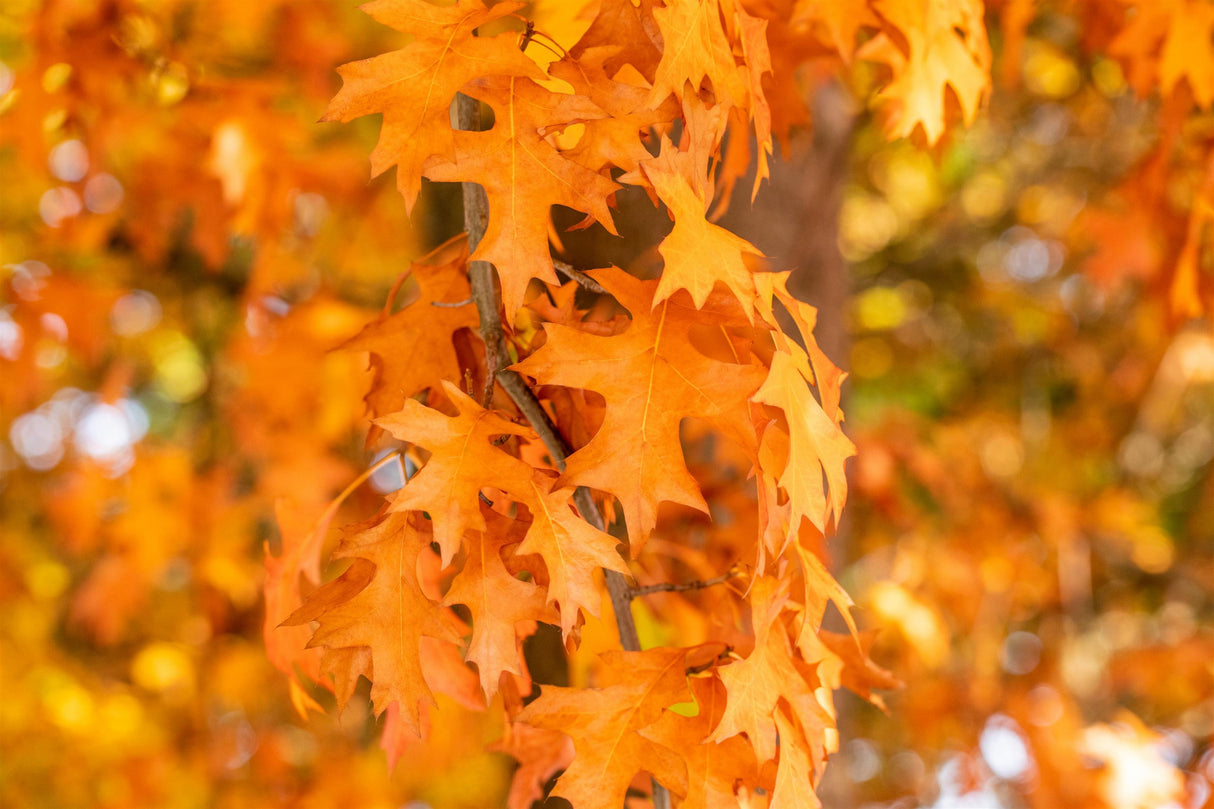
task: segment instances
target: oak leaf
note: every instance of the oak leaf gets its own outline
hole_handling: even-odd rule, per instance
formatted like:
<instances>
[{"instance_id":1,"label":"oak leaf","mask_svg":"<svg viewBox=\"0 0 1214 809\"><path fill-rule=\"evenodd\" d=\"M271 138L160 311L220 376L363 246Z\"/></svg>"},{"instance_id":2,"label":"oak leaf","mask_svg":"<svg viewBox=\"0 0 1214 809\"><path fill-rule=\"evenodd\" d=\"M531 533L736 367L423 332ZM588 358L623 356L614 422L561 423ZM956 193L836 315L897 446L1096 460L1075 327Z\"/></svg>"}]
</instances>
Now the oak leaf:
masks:
<instances>
[{"instance_id":1,"label":"oak leaf","mask_svg":"<svg viewBox=\"0 0 1214 809\"><path fill-rule=\"evenodd\" d=\"M686 653L681 649L659 648L638 652L608 652L603 654L605 687L580 689L543 686L540 697L526 707L517 720L534 727L560 731L572 738L576 756L557 782L552 794L566 799L579 809L616 809L623 805L630 782L639 771L647 771L674 792L685 793L686 770L676 751L639 733L659 720L667 707L691 699L684 668Z\"/></svg>"},{"instance_id":2,"label":"oak leaf","mask_svg":"<svg viewBox=\"0 0 1214 809\"><path fill-rule=\"evenodd\" d=\"M327 520L320 526L302 516L293 504L281 499L276 505L275 510L282 540L282 553L276 557L269 552L269 543L265 545L264 619L263 634L267 654L272 664L288 677L293 704L301 715L306 715L308 707L320 711L320 706L304 689L295 667L312 681L320 679L321 653L315 649L305 648L311 634L307 627L298 626L287 628L279 625L303 604L300 577L304 576L312 588L320 583L320 560Z\"/></svg>"},{"instance_id":3,"label":"oak leaf","mask_svg":"<svg viewBox=\"0 0 1214 809\"><path fill-rule=\"evenodd\" d=\"M831 0L796 0L790 19L790 26L823 30L824 38L832 44L844 62L850 63L855 51L857 34L863 27L878 27L878 21L867 3L856 2L842 3Z\"/></svg>"},{"instance_id":4,"label":"oak leaf","mask_svg":"<svg viewBox=\"0 0 1214 809\"><path fill-rule=\"evenodd\" d=\"M519 549L520 554L537 553L543 560L548 576L547 600L558 605L563 636L568 639L576 626L579 609L598 617L602 598L594 577L600 568L627 574L628 569L616 548L617 540L592 526L570 508L572 488L552 488L551 482L536 474L529 483L530 492L523 499L532 515L532 522Z\"/></svg>"},{"instance_id":5,"label":"oak leaf","mask_svg":"<svg viewBox=\"0 0 1214 809\"><path fill-rule=\"evenodd\" d=\"M894 31L882 31L862 46L857 55L864 59L885 63L893 72L892 80L878 93L878 99L887 105L887 132L892 137L907 137L920 125L929 143L936 143L945 130L945 93L951 89L959 103L965 124L972 123L980 105L989 92L991 55L985 27L981 0L874 0L873 8Z\"/></svg>"},{"instance_id":6,"label":"oak leaf","mask_svg":"<svg viewBox=\"0 0 1214 809\"><path fill-rule=\"evenodd\" d=\"M1157 83L1164 93L1173 93L1182 80L1186 81L1198 105L1207 109L1214 101L1214 56L1209 45L1214 32L1214 9L1209 4L1192 0L1153 0L1146 2L1129 2L1132 11L1127 23L1109 46L1109 52L1129 60L1129 78L1136 91L1144 95L1154 90Z\"/></svg>"},{"instance_id":7,"label":"oak leaf","mask_svg":"<svg viewBox=\"0 0 1214 809\"><path fill-rule=\"evenodd\" d=\"M796 704L815 699L812 690L794 660L794 654L781 615L788 603L788 582L771 577L759 577L751 589L752 623L755 635L755 646L750 656L722 668L719 673L729 695L720 722L710 737L711 741L720 742L745 732L760 764L775 759L777 751L777 731L775 714L781 699Z\"/></svg>"},{"instance_id":8,"label":"oak leaf","mask_svg":"<svg viewBox=\"0 0 1214 809\"><path fill-rule=\"evenodd\" d=\"M414 524L422 519L416 514L390 513L358 531L333 554L335 558L352 558L351 567L339 578L314 592L284 624L291 626L314 620L319 623L309 645L339 648L364 646L370 648L372 668L371 699L378 714L394 701L400 704L401 720L414 733L420 732L418 703L433 703L433 697L424 680L420 648L423 635L457 643L460 638L445 608L428 598L421 588L417 571L419 555L428 551L431 537ZM356 658L351 658L346 665L356 665Z\"/></svg>"},{"instance_id":9,"label":"oak leaf","mask_svg":"<svg viewBox=\"0 0 1214 809\"><path fill-rule=\"evenodd\" d=\"M613 48L614 53L603 61L603 67L609 76L616 77L626 65L635 69L639 75L652 84L655 73L662 58L662 52L659 46L662 36L654 18L653 0L601 0L595 19L579 40L568 52L574 59L581 59L588 50L605 47Z\"/></svg>"},{"instance_id":10,"label":"oak leaf","mask_svg":"<svg viewBox=\"0 0 1214 809\"><path fill-rule=\"evenodd\" d=\"M506 724L504 738L489 748L509 754L520 763L513 776L506 802L507 809L529 809L537 801L543 798L543 789L547 781L570 764L575 756L574 746L570 737L558 731L511 721Z\"/></svg>"},{"instance_id":11,"label":"oak leaf","mask_svg":"<svg viewBox=\"0 0 1214 809\"><path fill-rule=\"evenodd\" d=\"M855 447L810 391L811 380L815 378L806 352L790 340L773 355L770 374L753 397L754 401L780 408L785 419L770 424L763 433L761 461L765 471L780 468L779 457L785 461L779 474L779 486L787 493L791 509L789 530L794 533L799 529L801 518L805 517L821 532L826 533L832 520L837 522L847 495L845 460L855 454Z\"/></svg>"},{"instance_id":12,"label":"oak leaf","mask_svg":"<svg viewBox=\"0 0 1214 809\"><path fill-rule=\"evenodd\" d=\"M499 77L472 82L463 91L490 104L496 117L489 131L454 133L451 159L432 161L424 174L434 180L475 182L483 186L488 200L488 226L471 259L492 262L498 270L506 312L511 316L521 308L527 285L533 276L554 284L558 282L549 249L548 214L552 205L561 205L589 214L610 232L615 233L607 198L620 187L609 178L567 157L550 142L547 136L573 124L604 118L606 114L587 98L578 95L554 93L527 78Z\"/></svg>"},{"instance_id":13,"label":"oak leaf","mask_svg":"<svg viewBox=\"0 0 1214 809\"><path fill-rule=\"evenodd\" d=\"M586 96L608 115L584 122L584 132L575 146L564 153L569 158L596 172L613 165L630 173L638 169L639 163L652 157L646 145L652 138L651 128L669 122L677 116L678 105L672 97L655 108L648 104L648 87L615 80L607 73L607 63L622 50L619 45L586 48L577 59L572 54L550 66L550 74L569 83L576 93Z\"/></svg>"},{"instance_id":14,"label":"oak leaf","mask_svg":"<svg viewBox=\"0 0 1214 809\"><path fill-rule=\"evenodd\" d=\"M460 328L475 329L479 323L473 306L433 306L432 303L454 303L466 300L471 296L466 273L467 247L462 245L452 258L437 265L415 262L410 268L410 276L416 283L416 296L396 314L381 316L367 325L357 334L342 344L341 348L353 351L369 351L376 377L366 399L368 412L375 417L388 415L401 409L407 399L434 386L438 379L460 379L460 364L452 337Z\"/></svg>"},{"instance_id":15,"label":"oak leaf","mask_svg":"<svg viewBox=\"0 0 1214 809\"><path fill-rule=\"evenodd\" d=\"M397 184L411 213L420 188L423 169L430 157L450 155L455 144L448 110L455 95L467 82L487 74L543 79L542 70L516 47L515 36L476 37L477 27L515 12L525 4L505 1L488 8L479 0L461 0L452 6L438 6L424 0L374 0L361 8L379 22L416 38L403 49L339 67L344 84L340 92L333 98L322 120L347 122L363 115L383 113L383 123L379 141L371 155L372 175L379 175L392 165L398 165Z\"/></svg>"},{"instance_id":16,"label":"oak leaf","mask_svg":"<svg viewBox=\"0 0 1214 809\"><path fill-rule=\"evenodd\" d=\"M904 684L892 672L877 665L868 654L875 639L877 631L861 632L858 637L835 633L819 629L818 635L823 645L839 657L842 663L840 684L880 709L886 711L884 700L880 695L873 693L874 689L891 690L901 688Z\"/></svg>"},{"instance_id":17,"label":"oak leaf","mask_svg":"<svg viewBox=\"0 0 1214 809\"><path fill-rule=\"evenodd\" d=\"M751 202L756 198L761 182L770 176L769 158L773 151L772 124L772 112L763 84L763 77L773 73L772 59L767 36L769 21L750 14L739 4L735 9L739 41L745 61L750 100L749 109L750 118L753 123L757 146L754 179L752 186Z\"/></svg>"},{"instance_id":18,"label":"oak leaf","mask_svg":"<svg viewBox=\"0 0 1214 809\"><path fill-rule=\"evenodd\" d=\"M443 600L445 604L464 604L472 617L472 638L465 658L478 666L481 687L488 698L497 692L502 672L521 674L523 667L518 653L516 626L519 622L539 620L549 622L554 618L547 609L544 590L533 582L520 580L507 569L502 554L509 546L518 544L521 537L511 524L513 520L482 508L487 527L485 531L470 531L465 534L467 551L463 568L455 577Z\"/></svg>"},{"instance_id":19,"label":"oak leaf","mask_svg":"<svg viewBox=\"0 0 1214 809\"><path fill-rule=\"evenodd\" d=\"M395 496L391 507L393 511L427 511L434 523L434 538L440 548L443 565L448 565L460 549L463 535L468 530L485 530L485 522L479 507L479 493L485 487L502 487L504 481L529 479L533 471L527 464L493 444L494 436L533 436L533 432L481 407L451 382L443 380L442 388L459 413L453 417L409 399L399 412L377 419L375 423L397 438L428 450L432 456Z\"/></svg>"},{"instance_id":20,"label":"oak leaf","mask_svg":"<svg viewBox=\"0 0 1214 809\"><path fill-rule=\"evenodd\" d=\"M679 151L664 137L659 157L643 162L641 168L658 196L667 206L674 220L674 227L658 248L665 262L661 278L654 296L655 305L668 298L680 289L686 289L697 307L702 307L717 283L727 286L749 314L755 294L754 274L744 260L744 256L760 257L760 251L744 239L724 228L707 221L706 213L711 200L711 190L700 178L708 175L707 154L701 160L692 152Z\"/></svg>"},{"instance_id":21,"label":"oak leaf","mask_svg":"<svg viewBox=\"0 0 1214 809\"><path fill-rule=\"evenodd\" d=\"M755 786L758 780L758 767L752 747L738 735L717 743L706 740L720 720L727 701L726 689L717 677L691 678L689 684L698 707L698 712L693 718L667 711L658 722L642 731L642 735L681 753L688 771L688 783L686 795L680 805L681 809L734 809L738 805L736 791L740 784Z\"/></svg>"},{"instance_id":22,"label":"oak leaf","mask_svg":"<svg viewBox=\"0 0 1214 809\"><path fill-rule=\"evenodd\" d=\"M796 721L783 706L774 715L779 741L779 763L769 809L814 809L822 805L814 789L817 781L817 769L806 746L799 742L808 735L796 725Z\"/></svg>"},{"instance_id":23,"label":"oak leaf","mask_svg":"<svg viewBox=\"0 0 1214 809\"><path fill-rule=\"evenodd\" d=\"M683 96L685 83L690 82L694 94L704 79L709 79L718 98L739 106L748 106L747 86L735 61L722 16L719 0L667 0L665 7L655 8L653 14L664 40L664 47L650 96L650 103L656 105L670 95Z\"/></svg>"},{"instance_id":24,"label":"oak leaf","mask_svg":"<svg viewBox=\"0 0 1214 809\"><path fill-rule=\"evenodd\" d=\"M717 426L744 447L755 447L746 416L747 400L763 381L764 368L748 362L733 364L710 358L699 350L690 335L707 314L721 324L747 325L741 311L732 298L709 298L702 313L675 298L653 305L657 282L640 281L617 269L594 271L593 276L632 313L632 324L620 335L601 337L554 325L546 325L547 343L514 368L540 382L597 391L606 398L606 412L602 426L589 443L569 456L562 481L606 491L620 498L635 556L654 526L659 502L669 501L708 511L705 502L684 461L679 435L679 423L686 417L701 418Z\"/></svg>"}]
</instances>

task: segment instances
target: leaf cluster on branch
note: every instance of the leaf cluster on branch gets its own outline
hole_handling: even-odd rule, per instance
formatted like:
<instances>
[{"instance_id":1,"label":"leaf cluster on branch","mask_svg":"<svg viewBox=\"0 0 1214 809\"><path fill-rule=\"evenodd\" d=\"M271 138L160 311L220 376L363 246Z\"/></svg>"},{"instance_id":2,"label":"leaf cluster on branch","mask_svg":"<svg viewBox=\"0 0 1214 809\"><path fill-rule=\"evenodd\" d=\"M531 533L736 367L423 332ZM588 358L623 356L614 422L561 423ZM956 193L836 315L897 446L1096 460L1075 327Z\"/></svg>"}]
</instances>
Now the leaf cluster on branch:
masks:
<instances>
[{"instance_id":1,"label":"leaf cluster on branch","mask_svg":"<svg viewBox=\"0 0 1214 809\"><path fill-rule=\"evenodd\" d=\"M733 2L606 2L577 42L544 69L524 52L543 30L516 31L521 3L435 5L423 0L377 0L364 7L375 19L414 37L403 49L341 67L344 84L324 118L341 122L376 112L384 117L372 171L396 167L398 187L412 207L424 179L463 183L467 238L451 240L411 268L412 303L368 326L346 347L370 351L377 378L367 401L379 440L394 439L419 469L371 521L345 529L333 558L350 560L342 576L318 587L324 532L285 537L283 556L269 559L267 640L302 704L311 702L297 673L329 685L344 704L360 674L371 681L375 712L388 712L396 738L420 737L436 690L475 705L503 693L514 740L545 731L572 737L574 756L560 745L508 749L521 759L516 806L538 796L536 773L566 768L554 791L580 806L620 806L635 776L651 773L657 803L668 788L689 806L718 805L725 797L770 793L776 806L809 805L833 736L833 690L846 682L895 683L868 663L857 635L848 654L821 627L828 600L848 618L849 598L826 570L824 537L836 528L848 493L844 465L855 449L841 430L840 373L814 340L815 310L787 292L787 272L769 272L757 247L712 221L708 211L748 170L747 141L757 143L756 189L767 173L774 132L805 112L770 103L768 92L795 75L773 76L769 25L829 51L835 41L818 33L887 24L865 6L856 18L821 17L811 2L766 19ZM644 280L615 267L557 272L551 208L564 205L612 233L617 190L638 186L674 220L656 249L663 264L659 279ZM727 592L701 637L641 650L631 610L634 595L701 589L695 582L631 588L627 558L677 571L687 556L729 560L702 578ZM559 626L567 649L576 649L584 621L600 616L608 592L622 651L606 653L589 688L542 687L535 701L523 647L540 622ZM985 92L931 72L938 49L911 39L908 63L894 65L890 115L937 138L944 121L944 83L954 81L970 117ZM720 531L719 547L694 547L663 504L712 513L686 454L693 443L733 473L737 529ZM979 44L952 56L985 67L984 29L965 17L905 23L943 26L948 38L959 25ZM275 626L314 628L308 646L282 644ZM480 338L460 353L458 335L475 324ZM890 41L875 58L891 62L898 48ZM479 104L492 113L492 126L481 127ZM670 710L690 701L694 719Z\"/></svg>"}]
</instances>

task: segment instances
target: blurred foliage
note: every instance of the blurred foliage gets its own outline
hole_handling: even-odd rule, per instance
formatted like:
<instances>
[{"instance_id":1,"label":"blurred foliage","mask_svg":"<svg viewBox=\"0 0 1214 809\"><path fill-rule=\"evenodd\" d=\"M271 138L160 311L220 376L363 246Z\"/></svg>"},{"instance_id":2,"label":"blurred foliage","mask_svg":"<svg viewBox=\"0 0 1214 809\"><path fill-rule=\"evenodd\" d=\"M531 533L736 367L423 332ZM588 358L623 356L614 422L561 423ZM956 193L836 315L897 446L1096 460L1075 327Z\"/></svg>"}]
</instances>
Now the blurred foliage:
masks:
<instances>
[{"instance_id":1,"label":"blurred foliage","mask_svg":"<svg viewBox=\"0 0 1214 809\"><path fill-rule=\"evenodd\" d=\"M445 721L408 770L390 779L365 702L335 718L298 719L281 675L268 663L261 636L263 544L277 542L273 503L284 497L313 520L362 465L364 357L330 350L370 319L393 278L416 255L418 240L391 183L366 183L365 155L376 136L373 127L318 127L313 123L338 84L334 64L391 43L355 8L325 2L15 2L0 10L0 317L0 601L0 805L17 807L396 806L412 798L450 806L486 806L505 790L509 758L483 750L501 731L445 705Z\"/></svg>"},{"instance_id":2,"label":"blurred foliage","mask_svg":"<svg viewBox=\"0 0 1214 809\"><path fill-rule=\"evenodd\" d=\"M889 697L889 718L853 699L841 765L828 775L854 805L1011 806L1205 806L1213 777L1214 686L1211 575L1214 571L1214 339L1207 320L1178 319L1170 312L1163 255L1133 250L1134 218L1170 213L1135 209L1113 217L1102 207L1160 148L1159 104L1134 96L1117 62L1083 50L1081 23L1053 8L1040 10L1023 43L1022 73L997 86L985 118L934 155L860 131L843 212L839 245L854 267L849 425L859 447L844 585L868 608L870 624L882 627L873 656L900 674L907 688ZM1154 256L1150 270L1134 268L1140 255ZM1183 222L1189 201L1169 212Z\"/></svg>"},{"instance_id":3,"label":"blurred foliage","mask_svg":"<svg viewBox=\"0 0 1214 809\"><path fill-rule=\"evenodd\" d=\"M0 602L0 805L82 807L500 805L512 762L487 746L501 735L500 718L443 702L426 741L389 777L364 697L339 717L299 718L261 643L263 546L278 542L273 509L281 497L307 522L366 466L363 356L332 350L372 316L403 267L454 230L449 196L432 187L411 225L390 179L364 182L376 124L313 125L338 83L333 66L399 44L355 8L323 1L7 0L0 14ZM1192 243L1197 289L1210 283L1189 214L1203 198L1211 117L1183 101L1188 84L1145 99L1127 50L1109 49L1108 2L1005 3L991 10L1002 76L980 122L931 150L886 138L866 119L857 131L838 239L854 270L849 431L860 446L841 577L879 633L872 654L906 683L883 715L857 699L845 703L842 750L828 769L828 792L844 806L1214 806L1214 628L1214 334L1177 293L1173 269ZM569 675L576 684L607 629L589 624ZM674 631L678 608L666 608L667 625L638 609L642 633L654 640ZM857 66L852 85L862 100L872 79ZM369 511L359 493L345 503L351 519ZM1028 7L1027 29L1009 25L1010 10Z\"/></svg>"}]
</instances>

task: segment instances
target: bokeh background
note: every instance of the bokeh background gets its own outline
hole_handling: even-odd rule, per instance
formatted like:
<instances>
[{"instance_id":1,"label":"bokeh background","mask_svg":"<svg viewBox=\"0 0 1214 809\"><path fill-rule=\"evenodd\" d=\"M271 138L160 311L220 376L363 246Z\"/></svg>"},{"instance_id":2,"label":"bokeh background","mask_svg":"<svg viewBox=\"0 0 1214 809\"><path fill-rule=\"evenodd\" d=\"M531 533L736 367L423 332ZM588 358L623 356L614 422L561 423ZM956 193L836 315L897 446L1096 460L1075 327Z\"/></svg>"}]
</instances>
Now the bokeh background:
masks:
<instances>
[{"instance_id":1,"label":"bokeh background","mask_svg":"<svg viewBox=\"0 0 1214 809\"><path fill-rule=\"evenodd\" d=\"M430 738L390 775L366 701L303 721L262 645L261 577L281 525L307 525L376 457L365 449L366 354L335 349L378 312L407 264L459 229L459 201L450 188L428 185L412 220L389 177L366 179L378 123L316 124L339 81L334 66L399 46L400 38L347 4L321 0L6 0L0 18L0 806L37 807L473 807L502 805L513 763L490 745L502 735L501 716L442 704ZM801 85L814 110L815 129L794 133L753 209L740 191L726 220L783 268L796 267L798 290L821 310L821 342L849 373L846 428L859 446L848 516L833 548L836 569L875 636L873 656L906 684L886 697L888 716L859 699L840 697L843 740L821 793L832 807L1198 807L1214 805L1214 602L1214 330L1170 294L1173 267L1196 206L1209 204L1205 161L1214 121L1169 96L1136 91L1099 25L1108 3L991 3L996 91L978 123L935 146L886 139L868 111L877 68L857 62L842 75L807 69ZM528 9L540 29L567 43L577 37L579 4L549 1ZM389 465L344 504L353 517L400 483ZM580 263L644 261L588 238L568 245Z\"/></svg>"}]
</instances>

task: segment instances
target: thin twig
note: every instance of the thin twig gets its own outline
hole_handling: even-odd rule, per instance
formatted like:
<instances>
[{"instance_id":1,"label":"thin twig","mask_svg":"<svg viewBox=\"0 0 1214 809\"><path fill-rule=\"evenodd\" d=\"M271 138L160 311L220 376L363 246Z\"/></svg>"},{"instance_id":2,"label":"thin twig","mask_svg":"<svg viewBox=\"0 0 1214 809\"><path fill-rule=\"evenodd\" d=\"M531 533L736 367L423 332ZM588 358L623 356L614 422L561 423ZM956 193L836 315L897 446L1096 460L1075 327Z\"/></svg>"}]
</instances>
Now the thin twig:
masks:
<instances>
[{"instance_id":1,"label":"thin twig","mask_svg":"<svg viewBox=\"0 0 1214 809\"><path fill-rule=\"evenodd\" d=\"M465 306L474 302L471 297L461 301L451 302L433 301L429 304L434 307L447 308L457 308Z\"/></svg>"},{"instance_id":2,"label":"thin twig","mask_svg":"<svg viewBox=\"0 0 1214 809\"><path fill-rule=\"evenodd\" d=\"M642 587L630 588L629 594L632 599L660 592L682 592L703 589L723 583L742 574L736 568L731 570L719 576L704 580L698 580L682 583L660 583Z\"/></svg>"},{"instance_id":3,"label":"thin twig","mask_svg":"<svg viewBox=\"0 0 1214 809\"><path fill-rule=\"evenodd\" d=\"M576 282L584 288L599 294L611 294L596 281L584 272L573 267L569 263L554 259L553 264L557 272Z\"/></svg>"},{"instance_id":4,"label":"thin twig","mask_svg":"<svg viewBox=\"0 0 1214 809\"><path fill-rule=\"evenodd\" d=\"M469 265L469 279L480 320L481 335L486 347L487 380L484 407L490 407L494 381L500 384L541 439L558 469L563 470L571 449L522 377L513 371L499 367L499 358L505 354L492 264L476 260ZM640 651L640 642L631 608L631 588L623 574L605 569L605 580L611 600L621 644L625 651ZM474 251L485 232L488 220L488 205L484 190L478 183L462 183L469 251ZM462 130L479 130L479 101L459 93L455 107L455 125ZM574 494L574 502L581 517L600 531L606 527L603 518L587 487L578 487ZM670 793L654 778L653 783L653 809L670 809Z\"/></svg>"}]
</instances>

